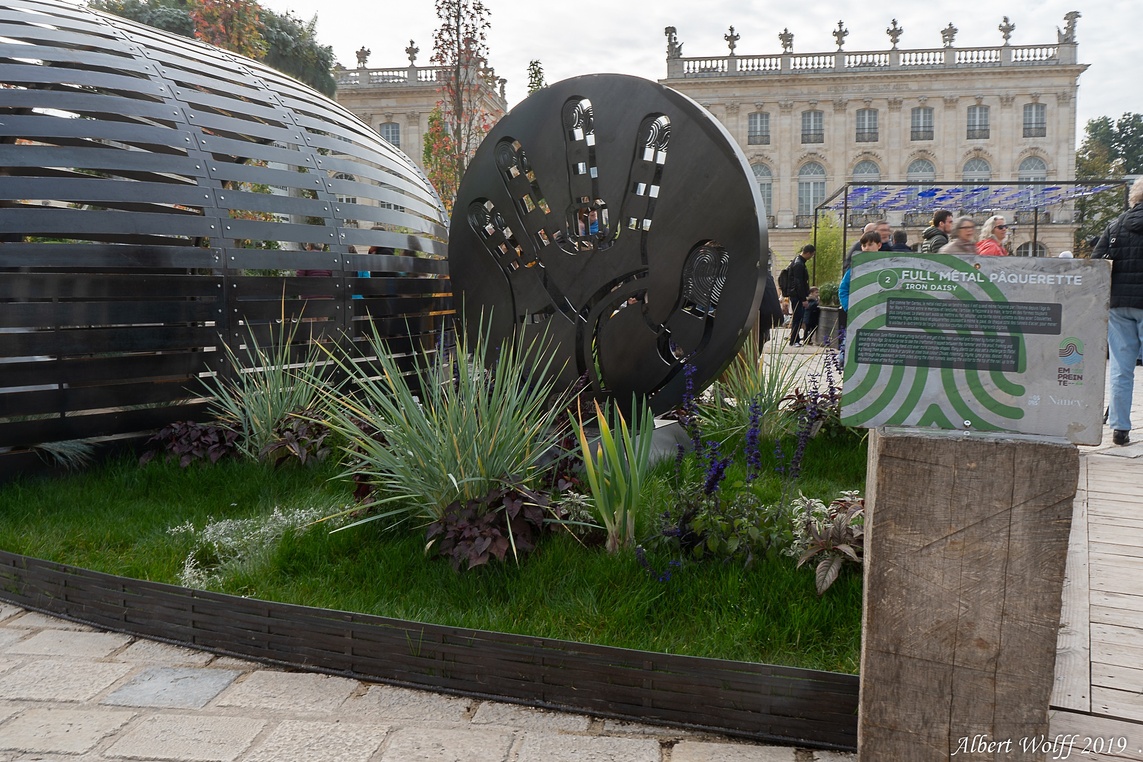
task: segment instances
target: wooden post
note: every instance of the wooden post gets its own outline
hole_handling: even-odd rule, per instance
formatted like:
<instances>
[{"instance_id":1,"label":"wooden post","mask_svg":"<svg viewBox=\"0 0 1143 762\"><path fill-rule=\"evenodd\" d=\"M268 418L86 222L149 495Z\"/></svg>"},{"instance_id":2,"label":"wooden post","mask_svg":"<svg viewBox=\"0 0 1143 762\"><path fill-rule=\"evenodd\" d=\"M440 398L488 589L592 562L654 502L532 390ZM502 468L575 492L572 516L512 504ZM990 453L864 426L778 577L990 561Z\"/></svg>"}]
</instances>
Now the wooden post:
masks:
<instances>
[{"instance_id":1,"label":"wooden post","mask_svg":"<svg viewBox=\"0 0 1143 762\"><path fill-rule=\"evenodd\" d=\"M1048 706L1052 688L1064 573L1079 463L1077 447L1023 436L879 430L871 432L867 497L864 604L858 756L863 762L948 760L1039 760L1045 755L1025 751L1020 741L1048 734Z\"/></svg>"}]
</instances>

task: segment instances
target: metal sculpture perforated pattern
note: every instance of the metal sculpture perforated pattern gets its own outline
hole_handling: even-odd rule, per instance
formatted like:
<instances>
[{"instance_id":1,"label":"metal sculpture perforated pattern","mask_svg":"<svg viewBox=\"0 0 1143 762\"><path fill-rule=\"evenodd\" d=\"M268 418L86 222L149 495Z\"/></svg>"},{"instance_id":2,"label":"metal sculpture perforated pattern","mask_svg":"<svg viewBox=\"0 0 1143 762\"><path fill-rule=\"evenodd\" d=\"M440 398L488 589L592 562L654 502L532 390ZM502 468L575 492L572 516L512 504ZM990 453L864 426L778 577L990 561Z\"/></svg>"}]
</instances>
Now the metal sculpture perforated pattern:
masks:
<instances>
[{"instance_id":1,"label":"metal sculpture perforated pattern","mask_svg":"<svg viewBox=\"0 0 1143 762\"><path fill-rule=\"evenodd\" d=\"M475 156L461 184L450 230L450 271L470 324L490 312L495 334L506 337L517 331L548 339L566 362L561 381L569 385L586 373L594 389L624 402L634 393L647 396L658 413L682 401L685 364L696 366L695 384L706 385L734 358L756 317L762 292L761 266L767 246L763 208L746 159L729 134L708 112L682 94L648 81L622 75L593 75L566 80L534 93L498 123Z\"/></svg>"}]
</instances>

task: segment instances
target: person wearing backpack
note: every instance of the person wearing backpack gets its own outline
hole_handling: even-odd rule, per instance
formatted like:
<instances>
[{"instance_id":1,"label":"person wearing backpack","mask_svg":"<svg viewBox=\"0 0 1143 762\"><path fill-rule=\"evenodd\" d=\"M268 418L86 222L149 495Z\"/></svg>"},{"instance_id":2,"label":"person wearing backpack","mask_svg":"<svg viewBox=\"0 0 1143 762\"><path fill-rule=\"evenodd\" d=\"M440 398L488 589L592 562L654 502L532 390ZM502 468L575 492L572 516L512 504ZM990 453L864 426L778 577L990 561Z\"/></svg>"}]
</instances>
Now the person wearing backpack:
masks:
<instances>
[{"instance_id":1,"label":"person wearing backpack","mask_svg":"<svg viewBox=\"0 0 1143 762\"><path fill-rule=\"evenodd\" d=\"M1126 446L1130 441L1130 414L1136 362L1143 344L1143 176L1135 181L1128 194L1129 209L1110 223L1096 243L1092 257L1109 259L1112 263L1109 329L1110 396L1108 414L1108 423L1113 432L1113 444Z\"/></svg>"},{"instance_id":2,"label":"person wearing backpack","mask_svg":"<svg viewBox=\"0 0 1143 762\"><path fill-rule=\"evenodd\" d=\"M812 244L806 244L782 274L786 276L786 282L787 288L783 289L785 295L789 298L793 311L790 327L790 338L789 342L791 346L801 346L800 334L810 289L809 274L806 264L816 254L816 247Z\"/></svg>"},{"instance_id":3,"label":"person wearing backpack","mask_svg":"<svg viewBox=\"0 0 1143 762\"><path fill-rule=\"evenodd\" d=\"M954 220L952 212L946 209L941 209L934 212L931 225L922 232L922 242L919 249L920 253L934 254L939 253L941 248L950 242L950 234L953 229Z\"/></svg>"}]
</instances>

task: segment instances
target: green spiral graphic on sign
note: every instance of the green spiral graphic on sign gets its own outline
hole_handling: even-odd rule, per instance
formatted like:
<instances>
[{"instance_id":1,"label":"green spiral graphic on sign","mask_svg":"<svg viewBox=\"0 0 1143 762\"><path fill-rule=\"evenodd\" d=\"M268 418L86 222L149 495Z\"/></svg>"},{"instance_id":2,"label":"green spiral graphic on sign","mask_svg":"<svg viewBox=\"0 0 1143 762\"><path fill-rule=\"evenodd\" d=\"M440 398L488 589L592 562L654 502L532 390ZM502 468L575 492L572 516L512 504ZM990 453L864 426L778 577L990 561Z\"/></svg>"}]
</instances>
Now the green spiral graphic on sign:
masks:
<instances>
[{"instance_id":1,"label":"green spiral graphic on sign","mask_svg":"<svg viewBox=\"0 0 1143 762\"><path fill-rule=\"evenodd\" d=\"M887 326L889 300L900 299L930 303L950 301L1007 303L1002 288L980 277L972 261L942 256L937 264L933 258L884 253L858 263L852 285L850 324L843 396L844 422L848 425L904 425L994 431L1007 429L1009 422L1024 418L1024 410L1015 404L1026 390L1015 376L1027 368L1027 348L1022 335L1014 335L1014 372L972 367L943 367L922 365L857 363L863 332L890 330L937 341L949 336L1009 337L1005 330L952 331L930 326ZM942 290L938 292L923 290L937 284Z\"/></svg>"}]
</instances>

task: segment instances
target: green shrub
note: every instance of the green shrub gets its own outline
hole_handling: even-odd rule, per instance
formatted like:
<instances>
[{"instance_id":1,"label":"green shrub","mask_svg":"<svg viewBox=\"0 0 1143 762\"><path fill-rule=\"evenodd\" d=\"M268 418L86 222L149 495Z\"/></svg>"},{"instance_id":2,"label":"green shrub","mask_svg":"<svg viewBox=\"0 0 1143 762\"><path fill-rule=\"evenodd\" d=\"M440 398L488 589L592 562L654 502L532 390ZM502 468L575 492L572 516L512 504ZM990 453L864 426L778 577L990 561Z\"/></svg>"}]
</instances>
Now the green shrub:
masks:
<instances>
[{"instance_id":1,"label":"green shrub","mask_svg":"<svg viewBox=\"0 0 1143 762\"><path fill-rule=\"evenodd\" d=\"M710 394L698 399L698 413L705 435L723 442L741 444L753 423L757 423L757 438L762 441L770 441L786 434L792 429L794 419L780 408L781 403L793 390L797 382L800 363L799 355L787 351L788 342L775 340L768 342L760 352L755 339L751 337L719 380L712 385ZM752 412L752 403L757 409Z\"/></svg>"},{"instance_id":2,"label":"green shrub","mask_svg":"<svg viewBox=\"0 0 1143 762\"><path fill-rule=\"evenodd\" d=\"M287 320L284 315L276 331L271 328L271 340L268 346L260 346L253 329L248 325L249 340L241 354L227 343L222 342L231 377L219 374L203 380L209 392L208 404L219 423L238 432L238 450L253 461L262 458L270 445L280 439L293 414L320 408L323 395L321 377L315 369L320 367L321 352L317 343L310 342L299 359L295 355L294 342L300 323Z\"/></svg>"},{"instance_id":3,"label":"green shrub","mask_svg":"<svg viewBox=\"0 0 1143 762\"><path fill-rule=\"evenodd\" d=\"M540 355L539 343L525 344L521 337L492 348L483 325L472 341L459 337L454 357L441 352L416 356L416 371L412 376L404 374L375 328L367 341L376 360L362 361L345 349L330 349L330 357L347 376L352 393L327 392L327 424L344 439L348 458L344 476L372 488L361 507L370 515L348 526L383 518L438 520L449 503L481 499L505 479L526 486L552 466L545 458L563 435L556 421L568 405L570 393L554 393L550 359Z\"/></svg>"},{"instance_id":4,"label":"green shrub","mask_svg":"<svg viewBox=\"0 0 1143 762\"><path fill-rule=\"evenodd\" d=\"M599 440L592 446L582 419L576 424L586 474L597 513L607 532L606 548L613 554L621 547L634 544L636 514L640 508L643 484L649 469L654 420L649 408L633 400L631 407L637 429L633 435L621 412L615 406L612 421L595 402L596 424L599 429Z\"/></svg>"}]
</instances>

